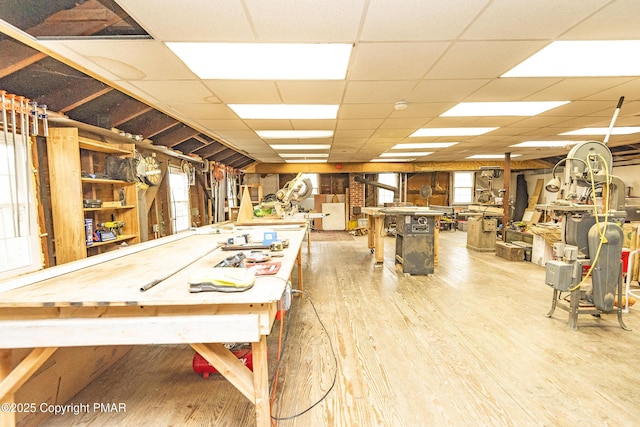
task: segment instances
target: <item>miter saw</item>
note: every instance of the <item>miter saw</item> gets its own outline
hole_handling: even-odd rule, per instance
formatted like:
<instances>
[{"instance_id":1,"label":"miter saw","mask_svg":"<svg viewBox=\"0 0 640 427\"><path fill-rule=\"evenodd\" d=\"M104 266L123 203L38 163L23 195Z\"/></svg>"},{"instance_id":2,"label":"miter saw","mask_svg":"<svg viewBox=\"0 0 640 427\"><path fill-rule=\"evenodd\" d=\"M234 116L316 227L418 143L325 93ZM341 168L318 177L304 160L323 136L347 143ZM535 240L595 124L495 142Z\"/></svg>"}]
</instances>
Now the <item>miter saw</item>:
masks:
<instances>
[{"instance_id":1,"label":"miter saw","mask_svg":"<svg viewBox=\"0 0 640 427\"><path fill-rule=\"evenodd\" d=\"M568 155L554 166L551 179L546 186L547 191L554 192L562 191L559 199L547 205L537 206L557 214L561 228L561 242L554 244L555 259L546 263L546 284L554 288L552 307L547 316L551 317L563 292L570 292L569 307L561 307L570 312L569 325L572 329L577 329L577 314L590 314L598 317L602 313L617 312L619 324L623 329L627 329L622 319L622 304L615 304L616 295L621 301L622 289L622 260L623 231L621 227L627 214L624 210L624 184L620 178L611 175L612 155L605 143L597 141L588 141L577 144L569 151ZM556 175L557 168L565 163L563 184ZM591 277L591 288L587 285Z\"/></svg>"},{"instance_id":2,"label":"miter saw","mask_svg":"<svg viewBox=\"0 0 640 427\"><path fill-rule=\"evenodd\" d=\"M273 195L264 197L266 198L261 204L258 209L263 212L270 210L275 211L275 216L282 218L289 215L292 215L298 212L298 206L293 204L293 202L300 202L311 196L313 188L312 181L308 178L304 178L301 171L296 177L287 183Z\"/></svg>"}]
</instances>

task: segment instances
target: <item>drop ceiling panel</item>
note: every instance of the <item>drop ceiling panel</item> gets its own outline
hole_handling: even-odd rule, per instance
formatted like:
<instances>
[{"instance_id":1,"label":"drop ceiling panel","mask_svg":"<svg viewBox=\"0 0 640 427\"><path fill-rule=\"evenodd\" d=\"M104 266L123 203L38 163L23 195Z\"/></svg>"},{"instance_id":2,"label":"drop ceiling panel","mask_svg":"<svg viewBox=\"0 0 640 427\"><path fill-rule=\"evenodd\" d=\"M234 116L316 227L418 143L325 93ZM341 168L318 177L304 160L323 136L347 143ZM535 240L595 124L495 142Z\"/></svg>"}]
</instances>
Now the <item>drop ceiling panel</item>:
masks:
<instances>
[{"instance_id":1,"label":"drop ceiling panel","mask_svg":"<svg viewBox=\"0 0 640 427\"><path fill-rule=\"evenodd\" d=\"M449 40L457 38L460 34L489 1L485 0L433 0L429 1L419 0L391 1L385 0L370 0L365 21L362 30L361 39L367 41L385 41L389 40L406 41ZM403 23L398 26L394 23Z\"/></svg>"},{"instance_id":2,"label":"drop ceiling panel","mask_svg":"<svg viewBox=\"0 0 640 427\"><path fill-rule=\"evenodd\" d=\"M587 18L580 23L563 34L561 38L567 40L605 40L609 39L613 40L617 39L622 40L638 38L638 17L640 17L640 3L636 0L617 0L610 3L597 13Z\"/></svg>"},{"instance_id":3,"label":"drop ceiling panel","mask_svg":"<svg viewBox=\"0 0 640 427\"><path fill-rule=\"evenodd\" d=\"M626 100L632 100L635 98L634 94L640 93L640 78L635 78L624 83L617 85L612 85L608 87L605 84L600 87L602 90L590 96L585 97L585 100L610 100L618 98L624 95ZM630 110L630 102L626 101L624 104L625 113L630 114L635 110Z\"/></svg>"},{"instance_id":4,"label":"drop ceiling panel","mask_svg":"<svg viewBox=\"0 0 640 427\"><path fill-rule=\"evenodd\" d=\"M449 42L399 43L363 43L358 45L349 75L351 80L397 80L420 79L442 54L449 45Z\"/></svg>"},{"instance_id":5,"label":"drop ceiling panel","mask_svg":"<svg viewBox=\"0 0 640 427\"><path fill-rule=\"evenodd\" d=\"M271 81L221 80L203 80L204 84L223 102L229 104L277 104L283 102L279 94L275 83Z\"/></svg>"},{"instance_id":6,"label":"drop ceiling panel","mask_svg":"<svg viewBox=\"0 0 640 427\"><path fill-rule=\"evenodd\" d=\"M389 110L391 110L394 102L404 99L411 90L415 82L407 81L385 81L381 82L359 81L355 81L348 84L345 92L344 103L389 103Z\"/></svg>"},{"instance_id":7,"label":"drop ceiling panel","mask_svg":"<svg viewBox=\"0 0 640 427\"><path fill-rule=\"evenodd\" d=\"M307 0L279 0L276 6L273 2L261 0L244 0L248 15L259 41L279 42L293 40L300 42L353 42L356 38L360 19L363 13L364 0L325 0L321 1Z\"/></svg>"},{"instance_id":8,"label":"drop ceiling panel","mask_svg":"<svg viewBox=\"0 0 640 427\"><path fill-rule=\"evenodd\" d=\"M299 119L294 120L290 120L293 129L298 130L333 130L336 125L336 120L327 119L325 120L314 120L304 119L306 120Z\"/></svg>"},{"instance_id":9,"label":"drop ceiling panel","mask_svg":"<svg viewBox=\"0 0 640 427\"><path fill-rule=\"evenodd\" d=\"M388 117L390 113L393 109L393 105L389 103L364 103L360 104L344 104L340 106L338 117L340 119L377 119Z\"/></svg>"},{"instance_id":10,"label":"drop ceiling panel","mask_svg":"<svg viewBox=\"0 0 640 427\"><path fill-rule=\"evenodd\" d=\"M197 121L203 119L237 119L237 117L226 105L209 103L207 104L201 103L203 104L186 104L180 105L180 113L185 117L191 120Z\"/></svg>"},{"instance_id":11,"label":"drop ceiling panel","mask_svg":"<svg viewBox=\"0 0 640 427\"><path fill-rule=\"evenodd\" d=\"M187 79L194 79L195 75L162 43L152 40L69 40L64 42L67 47L82 55L100 67L109 71L123 80L141 80L145 79L154 80Z\"/></svg>"},{"instance_id":12,"label":"drop ceiling panel","mask_svg":"<svg viewBox=\"0 0 640 427\"><path fill-rule=\"evenodd\" d=\"M211 119L213 120L199 119L198 123L208 129L228 130L251 130L244 122L237 120L221 120Z\"/></svg>"},{"instance_id":13,"label":"drop ceiling panel","mask_svg":"<svg viewBox=\"0 0 640 427\"><path fill-rule=\"evenodd\" d=\"M409 134L420 127L423 124L424 120L419 118L391 118L386 120L381 124L380 129L405 129L409 130Z\"/></svg>"},{"instance_id":14,"label":"drop ceiling panel","mask_svg":"<svg viewBox=\"0 0 640 427\"><path fill-rule=\"evenodd\" d=\"M363 130L374 129L378 127L383 123L383 119L342 119L337 122L336 130L347 130L354 129Z\"/></svg>"},{"instance_id":15,"label":"drop ceiling panel","mask_svg":"<svg viewBox=\"0 0 640 427\"><path fill-rule=\"evenodd\" d=\"M558 78L499 78L491 81L463 100L467 102L509 101L526 100L543 100L547 101L562 100L569 100L574 98L556 97L549 94L547 99L544 95L540 95L540 92L551 87L562 80Z\"/></svg>"},{"instance_id":16,"label":"drop ceiling panel","mask_svg":"<svg viewBox=\"0 0 640 427\"><path fill-rule=\"evenodd\" d=\"M177 1L137 0L117 0L118 4L134 18L152 37L165 41L207 41L211 40L228 41L253 41L254 37L251 27L246 18L241 2L222 0L189 0L188 4Z\"/></svg>"},{"instance_id":17,"label":"drop ceiling panel","mask_svg":"<svg viewBox=\"0 0 640 427\"><path fill-rule=\"evenodd\" d=\"M460 102L470 96L476 91L491 81L488 79L467 79L465 80L423 80L417 83L411 93L407 96L405 100L410 103L417 102Z\"/></svg>"},{"instance_id":18,"label":"drop ceiling panel","mask_svg":"<svg viewBox=\"0 0 640 427\"><path fill-rule=\"evenodd\" d=\"M267 156L268 145L254 133L259 129L334 129L333 139L267 141L286 143L326 142L332 144L331 152L358 150L358 158L372 157L400 142L457 140L462 144L435 153L427 159L458 160L463 150L515 150L507 146L524 138L553 139L561 132L587 126L607 126L620 95L626 98L617 125L640 125L640 78L499 78L504 73L555 39L640 39L640 3L636 0L539 0L404 0L400 1L378 0L279 0L277 7L265 0L193 0L188 3L153 0L117 0L151 34L155 40L48 40L41 43L72 65L96 75L109 84L233 147L245 145L247 151L265 161L283 161L275 155ZM355 44L346 81L198 81L188 68L164 45L163 41L262 42L344 42ZM230 103L339 104L338 120L242 120L226 106ZM569 100L573 102L534 117L438 117L461 101L517 101ZM421 127L468 127L495 126L500 128L481 137L407 138L410 133ZM406 110L396 111L393 104L401 99L409 103ZM638 141L639 135L614 138Z\"/></svg>"},{"instance_id":19,"label":"drop ceiling panel","mask_svg":"<svg viewBox=\"0 0 640 427\"><path fill-rule=\"evenodd\" d=\"M583 116L600 112L609 109L612 115L616 106L610 102L606 101L575 101L570 103L569 103L548 111L540 115L541 117L554 116L563 116L568 117Z\"/></svg>"},{"instance_id":20,"label":"drop ceiling panel","mask_svg":"<svg viewBox=\"0 0 640 427\"><path fill-rule=\"evenodd\" d=\"M149 94L161 102L176 106L187 103L205 103L208 98L211 103L212 94L199 80L159 81L151 81L146 80L142 81L134 81L130 83L141 90Z\"/></svg>"},{"instance_id":21,"label":"drop ceiling panel","mask_svg":"<svg viewBox=\"0 0 640 427\"><path fill-rule=\"evenodd\" d=\"M452 47L426 76L431 79L438 79L457 78L461 79L474 78L497 78L516 65L546 45L546 42L528 41L506 41L484 42L455 42Z\"/></svg>"},{"instance_id":22,"label":"drop ceiling panel","mask_svg":"<svg viewBox=\"0 0 640 427\"><path fill-rule=\"evenodd\" d=\"M280 95L283 103L292 104L338 104L341 102L346 84L344 81L279 81L275 84Z\"/></svg>"},{"instance_id":23,"label":"drop ceiling panel","mask_svg":"<svg viewBox=\"0 0 640 427\"><path fill-rule=\"evenodd\" d=\"M341 129L336 131L335 131L334 135L335 139L344 138L367 138L371 136L374 132L374 131L370 129L353 129L349 130Z\"/></svg>"},{"instance_id":24,"label":"drop ceiling panel","mask_svg":"<svg viewBox=\"0 0 640 427\"><path fill-rule=\"evenodd\" d=\"M250 140L258 136L252 131L230 130L226 130L224 131L217 131L217 134L221 137L227 140L235 142L241 140Z\"/></svg>"},{"instance_id":25,"label":"drop ceiling panel","mask_svg":"<svg viewBox=\"0 0 640 427\"><path fill-rule=\"evenodd\" d=\"M608 97L609 98L593 96L609 88L616 88L633 79L626 77L594 77L592 78L569 78L560 80L555 84L543 89L527 98L527 100L535 101L540 100L569 100L592 99L596 100L601 99L612 99Z\"/></svg>"},{"instance_id":26,"label":"drop ceiling panel","mask_svg":"<svg viewBox=\"0 0 640 427\"><path fill-rule=\"evenodd\" d=\"M518 39L549 39L561 35L566 29L571 27L590 15L610 1L606 0L576 0L568 1L546 0L494 0L482 14L464 33L462 38L467 39L485 40ZM502 25L495 25L498 21Z\"/></svg>"}]
</instances>

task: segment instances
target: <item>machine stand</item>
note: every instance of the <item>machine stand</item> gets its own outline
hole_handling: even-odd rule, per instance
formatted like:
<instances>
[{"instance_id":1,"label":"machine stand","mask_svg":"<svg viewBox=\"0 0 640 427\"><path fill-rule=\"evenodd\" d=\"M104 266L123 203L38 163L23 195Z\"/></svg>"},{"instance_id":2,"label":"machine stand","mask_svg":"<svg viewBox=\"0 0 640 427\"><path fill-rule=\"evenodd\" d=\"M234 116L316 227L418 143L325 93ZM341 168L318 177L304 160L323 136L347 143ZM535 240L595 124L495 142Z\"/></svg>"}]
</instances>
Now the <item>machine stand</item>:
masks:
<instances>
[{"instance_id":1,"label":"machine stand","mask_svg":"<svg viewBox=\"0 0 640 427\"><path fill-rule=\"evenodd\" d=\"M573 330L578 330L577 320L579 314L586 314L597 315L605 313L595 307L596 306L580 308L581 292L580 288L578 288L570 291L570 298L568 306L563 304L559 306L562 309L569 312L568 327ZM617 312L618 323L623 330L630 331L622 319L623 309L620 296L622 295L622 277L620 274L617 286L617 293L619 302L618 307L608 313ZM547 313L546 317L551 317L558 306L557 302L560 298L561 291L554 288L552 304L550 311Z\"/></svg>"}]
</instances>

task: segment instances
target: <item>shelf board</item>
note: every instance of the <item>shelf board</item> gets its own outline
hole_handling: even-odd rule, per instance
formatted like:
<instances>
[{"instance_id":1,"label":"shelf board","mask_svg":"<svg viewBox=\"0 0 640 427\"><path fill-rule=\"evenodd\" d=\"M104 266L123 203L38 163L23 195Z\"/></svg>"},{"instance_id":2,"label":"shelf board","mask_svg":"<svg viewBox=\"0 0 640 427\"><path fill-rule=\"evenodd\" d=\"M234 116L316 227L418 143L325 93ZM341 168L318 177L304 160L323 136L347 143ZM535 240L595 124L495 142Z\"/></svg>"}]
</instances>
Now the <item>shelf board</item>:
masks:
<instances>
[{"instance_id":1,"label":"shelf board","mask_svg":"<svg viewBox=\"0 0 640 427\"><path fill-rule=\"evenodd\" d=\"M125 205L123 206L106 207L92 208L83 208L83 211L87 212L90 211L105 211L123 209L131 209L136 207L133 205Z\"/></svg>"},{"instance_id":2,"label":"shelf board","mask_svg":"<svg viewBox=\"0 0 640 427\"><path fill-rule=\"evenodd\" d=\"M84 149L99 152L110 154L133 155L133 149L123 149L116 146L115 145L94 140L84 137L78 137L80 149ZM133 146L133 141L129 141L128 143Z\"/></svg>"},{"instance_id":3,"label":"shelf board","mask_svg":"<svg viewBox=\"0 0 640 427\"><path fill-rule=\"evenodd\" d=\"M94 242L90 245L86 245L87 249L95 247L102 246L106 245L120 242L132 239L138 237L135 235L119 235L116 239L104 242Z\"/></svg>"},{"instance_id":4,"label":"shelf board","mask_svg":"<svg viewBox=\"0 0 640 427\"><path fill-rule=\"evenodd\" d=\"M94 178L82 177L81 180L83 183L106 184L111 184L124 185L122 186L128 185L132 185L136 184L136 182L132 182L120 180L110 179L98 178Z\"/></svg>"}]
</instances>

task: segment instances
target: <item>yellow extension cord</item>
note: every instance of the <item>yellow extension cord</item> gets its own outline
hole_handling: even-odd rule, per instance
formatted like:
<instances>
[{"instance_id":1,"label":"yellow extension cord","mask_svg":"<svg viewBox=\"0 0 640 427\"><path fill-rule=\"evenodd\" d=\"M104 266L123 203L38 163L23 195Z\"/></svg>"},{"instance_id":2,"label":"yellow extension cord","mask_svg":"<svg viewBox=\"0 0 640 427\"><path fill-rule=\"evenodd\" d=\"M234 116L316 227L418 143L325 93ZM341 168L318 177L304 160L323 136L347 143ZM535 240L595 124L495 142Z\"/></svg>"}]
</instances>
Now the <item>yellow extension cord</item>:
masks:
<instances>
[{"instance_id":1,"label":"yellow extension cord","mask_svg":"<svg viewBox=\"0 0 640 427\"><path fill-rule=\"evenodd\" d=\"M586 161L589 170L589 174L591 179L592 196L594 207L594 213L598 232L600 236L600 240L597 251L594 258L591 263L590 267L586 274L576 286L569 288L569 291L573 291L580 288L591 275L591 273L599 257L603 245L606 241L605 233L608 221L609 209L605 209L604 228L602 231L600 228L598 217L593 170L590 163ZM603 161L605 173L605 184L608 189L610 182L610 177L606 161L600 154L596 155ZM610 196L609 191L606 197Z\"/></svg>"}]
</instances>

